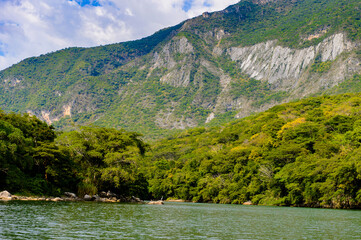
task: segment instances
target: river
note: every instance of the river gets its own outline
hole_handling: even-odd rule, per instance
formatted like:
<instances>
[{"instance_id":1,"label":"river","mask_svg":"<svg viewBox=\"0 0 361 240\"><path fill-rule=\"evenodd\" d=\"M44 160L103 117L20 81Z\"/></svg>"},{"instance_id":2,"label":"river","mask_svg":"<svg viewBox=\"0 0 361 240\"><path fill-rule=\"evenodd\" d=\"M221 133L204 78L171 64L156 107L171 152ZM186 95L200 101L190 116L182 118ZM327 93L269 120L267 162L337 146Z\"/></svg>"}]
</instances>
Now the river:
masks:
<instances>
[{"instance_id":1,"label":"river","mask_svg":"<svg viewBox=\"0 0 361 240\"><path fill-rule=\"evenodd\" d=\"M108 203L80 202L31 202L12 201L8 202L0 202L0 239L150 239L298 239L361 239L361 210L341 210L279 207L230 205L187 203L166 203L162 205L147 205Z\"/></svg>"}]
</instances>

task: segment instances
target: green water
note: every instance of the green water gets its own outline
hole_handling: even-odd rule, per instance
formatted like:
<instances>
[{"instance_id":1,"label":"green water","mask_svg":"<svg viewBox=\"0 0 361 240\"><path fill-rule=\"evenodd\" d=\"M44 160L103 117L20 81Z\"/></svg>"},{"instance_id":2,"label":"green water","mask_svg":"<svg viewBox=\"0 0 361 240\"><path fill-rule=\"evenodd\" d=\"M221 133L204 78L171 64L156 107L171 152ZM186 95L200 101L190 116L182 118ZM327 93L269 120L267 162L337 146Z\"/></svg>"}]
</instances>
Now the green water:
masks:
<instances>
[{"instance_id":1,"label":"green water","mask_svg":"<svg viewBox=\"0 0 361 240\"><path fill-rule=\"evenodd\" d=\"M361 239L361 211L322 209L276 207L183 203L165 203L165 205L142 205L109 203L35 202L27 202L13 201L0 203L0 239Z\"/></svg>"}]
</instances>

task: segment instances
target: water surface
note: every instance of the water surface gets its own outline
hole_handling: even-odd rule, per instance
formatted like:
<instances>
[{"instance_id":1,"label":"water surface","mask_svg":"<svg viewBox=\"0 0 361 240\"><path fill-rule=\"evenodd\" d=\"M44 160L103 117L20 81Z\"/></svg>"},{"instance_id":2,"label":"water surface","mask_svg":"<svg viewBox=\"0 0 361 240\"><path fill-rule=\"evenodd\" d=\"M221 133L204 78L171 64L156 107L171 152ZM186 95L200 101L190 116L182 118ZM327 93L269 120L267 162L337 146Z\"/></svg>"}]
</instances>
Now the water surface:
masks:
<instances>
[{"instance_id":1,"label":"water surface","mask_svg":"<svg viewBox=\"0 0 361 240\"><path fill-rule=\"evenodd\" d=\"M108 203L80 202L30 202L12 201L0 203L0 239L361 239L361 211L355 210L345 210L275 207L207 204L187 203L165 203L165 205L147 205Z\"/></svg>"}]
</instances>

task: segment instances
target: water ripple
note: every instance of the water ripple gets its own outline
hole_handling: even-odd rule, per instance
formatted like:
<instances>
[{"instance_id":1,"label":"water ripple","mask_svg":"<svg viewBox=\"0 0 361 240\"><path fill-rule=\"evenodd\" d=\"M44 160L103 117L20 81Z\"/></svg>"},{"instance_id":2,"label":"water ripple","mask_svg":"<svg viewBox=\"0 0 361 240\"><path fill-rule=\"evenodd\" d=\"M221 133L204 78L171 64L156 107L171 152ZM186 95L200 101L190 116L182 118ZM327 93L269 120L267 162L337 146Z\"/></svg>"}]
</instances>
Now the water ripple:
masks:
<instances>
[{"instance_id":1,"label":"water ripple","mask_svg":"<svg viewBox=\"0 0 361 240\"><path fill-rule=\"evenodd\" d=\"M347 239L361 239L361 211L297 208L205 204L183 203L167 203L163 205L146 205L99 203L88 202L84 203L64 202L60 203L44 202L26 202L15 201L0 203L0 239L59 239L63 240L80 239L215 239Z\"/></svg>"}]
</instances>

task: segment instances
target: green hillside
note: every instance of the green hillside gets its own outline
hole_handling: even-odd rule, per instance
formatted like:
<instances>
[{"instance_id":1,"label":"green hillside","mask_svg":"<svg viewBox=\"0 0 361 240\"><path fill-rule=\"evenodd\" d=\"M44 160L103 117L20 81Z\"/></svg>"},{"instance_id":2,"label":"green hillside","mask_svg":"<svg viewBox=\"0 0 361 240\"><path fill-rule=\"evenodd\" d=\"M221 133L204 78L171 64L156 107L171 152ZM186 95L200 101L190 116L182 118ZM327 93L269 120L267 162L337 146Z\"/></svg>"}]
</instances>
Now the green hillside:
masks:
<instances>
[{"instance_id":1,"label":"green hillside","mask_svg":"<svg viewBox=\"0 0 361 240\"><path fill-rule=\"evenodd\" d=\"M297 0L293 1L285 0L278 0L265 4L257 4L258 1L240 1L239 3L229 7L223 11L209 14L208 18L199 17L194 21L191 22L192 29L200 30L201 32L205 32L215 28L221 28L230 33L230 36L224 40L227 44L235 46L242 45L251 45L269 40L277 39L284 45L290 47L303 47L317 44L327 37L339 31L344 31L348 33L348 37L353 40L360 40L361 36L359 29L361 22L359 12L361 5L360 1L356 0L352 0L348 1L344 0L337 1L333 0ZM327 33L321 37L310 40L304 39L308 36L322 31L327 29Z\"/></svg>"},{"instance_id":2,"label":"green hillside","mask_svg":"<svg viewBox=\"0 0 361 240\"><path fill-rule=\"evenodd\" d=\"M149 173L149 188L154 196L189 200L199 202L230 203L242 203L250 200L254 204L346 208L361 207L361 162L360 158L361 144L361 94L346 94L344 95L316 97L277 106L265 112L215 128L196 128L183 132L176 136L162 140L154 144L147 158L153 163Z\"/></svg>"},{"instance_id":3,"label":"green hillside","mask_svg":"<svg viewBox=\"0 0 361 240\"><path fill-rule=\"evenodd\" d=\"M266 109L276 104L324 92L337 93L352 91L360 84L357 77L361 72L358 62L361 58L359 53L360 29L360 0L303 0L293 1L279 0L260 5L257 1L242 1L220 12L210 13L188 20L176 26L162 30L149 37L140 40L90 48L71 48L28 59L0 72L0 106L4 111L20 113L28 112L52 124L58 129L67 130L74 129L74 125L94 124L98 126L122 128L143 133L149 139L156 139L185 129L208 124L217 125ZM271 40L276 40L279 46L295 49L302 49L322 43L337 33L343 33L354 45L348 49L343 49L333 60L322 60L321 55L313 56L309 65L303 67L300 76L295 79L280 79L275 82L265 75L262 79L252 77L241 69L242 62L231 59L229 53L232 47L251 46ZM339 68L346 69L344 76L333 79L333 72L340 72ZM280 69L285 63L277 63ZM259 62L264 57L259 55ZM212 122L210 116L214 116Z\"/></svg>"},{"instance_id":4,"label":"green hillside","mask_svg":"<svg viewBox=\"0 0 361 240\"><path fill-rule=\"evenodd\" d=\"M0 189L6 189L12 193L44 195L61 195L66 191L76 192L81 198L85 194L97 194L103 191L110 191L123 197L137 196L146 199L172 198L200 202L241 204L247 201L261 205L300 206L338 208L361 208L361 93L311 98L276 106L264 112L217 127L191 129L148 145L142 141L139 134L122 130L93 127L82 127L74 131L56 134L53 129L32 116L0 113Z\"/></svg>"},{"instance_id":5,"label":"green hillside","mask_svg":"<svg viewBox=\"0 0 361 240\"><path fill-rule=\"evenodd\" d=\"M36 109L45 106L52 111L61 110L58 105L73 95L79 95L79 100L85 105L91 102L95 109L103 109L107 107L118 86L124 84L125 80L130 78L131 72L123 74L126 75L116 78L106 73L112 73L121 66L149 53L160 43L170 38L181 25L162 30L149 37L134 41L91 48L70 48L36 57L29 58L1 72L0 76L3 80L9 77L9 82L5 82L0 88L2 95L0 104L4 110L19 112L24 112L28 109ZM86 85L85 89L82 86ZM86 93L82 94L84 90Z\"/></svg>"}]
</instances>

